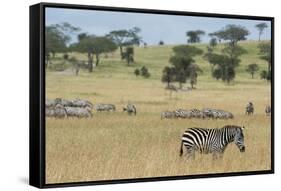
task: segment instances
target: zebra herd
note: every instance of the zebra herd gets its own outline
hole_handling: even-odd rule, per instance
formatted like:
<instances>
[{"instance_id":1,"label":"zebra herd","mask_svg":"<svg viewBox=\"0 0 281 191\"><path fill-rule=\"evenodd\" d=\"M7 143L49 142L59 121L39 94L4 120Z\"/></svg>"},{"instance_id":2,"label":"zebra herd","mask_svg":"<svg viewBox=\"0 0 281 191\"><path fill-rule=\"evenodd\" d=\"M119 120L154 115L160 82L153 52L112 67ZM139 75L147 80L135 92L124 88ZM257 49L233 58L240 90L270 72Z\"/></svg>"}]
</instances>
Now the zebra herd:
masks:
<instances>
[{"instance_id":1,"label":"zebra herd","mask_svg":"<svg viewBox=\"0 0 281 191\"><path fill-rule=\"evenodd\" d=\"M116 106L112 104L98 104L94 105L89 101L80 99L68 100L60 98L53 99L55 100L46 99L45 106L45 113L46 117L63 118L67 117L88 118L93 117L92 109L93 110L94 108L98 112L115 112L116 110ZM129 103L123 109L123 111L126 111L129 115L133 114L136 115L136 109L135 105Z\"/></svg>"},{"instance_id":2,"label":"zebra herd","mask_svg":"<svg viewBox=\"0 0 281 191\"><path fill-rule=\"evenodd\" d=\"M203 119L207 118L216 119L231 119L234 117L232 113L230 112L218 109L206 108L205 108L201 110L197 109L185 110L187 109L178 109L174 111L165 111L161 113L161 119L182 118L199 118Z\"/></svg>"},{"instance_id":3,"label":"zebra herd","mask_svg":"<svg viewBox=\"0 0 281 191\"><path fill-rule=\"evenodd\" d=\"M195 108L195 109L188 110L186 109L179 109L172 111L165 111L161 112L161 119L185 118L189 118L210 119L232 119L235 117L234 116L231 112L219 109L209 108L204 108L201 110ZM248 115L253 115L254 113L254 106L252 102L248 102L245 109L246 111L245 113ZM266 116L270 116L271 114L271 108L270 106L266 106L265 110Z\"/></svg>"},{"instance_id":4,"label":"zebra herd","mask_svg":"<svg viewBox=\"0 0 281 191\"><path fill-rule=\"evenodd\" d=\"M185 147L188 158L192 157L193 159L195 156L195 152L199 152L203 154L207 154L212 153L215 160L218 156L221 158L226 148L229 143L234 142L240 151L241 152L245 152L244 138L243 131L244 127L237 126L233 125L227 125L223 127L215 129L197 128L190 128L185 131L182 136L181 141L180 152L180 156L184 155L183 154L183 147Z\"/></svg>"}]
</instances>

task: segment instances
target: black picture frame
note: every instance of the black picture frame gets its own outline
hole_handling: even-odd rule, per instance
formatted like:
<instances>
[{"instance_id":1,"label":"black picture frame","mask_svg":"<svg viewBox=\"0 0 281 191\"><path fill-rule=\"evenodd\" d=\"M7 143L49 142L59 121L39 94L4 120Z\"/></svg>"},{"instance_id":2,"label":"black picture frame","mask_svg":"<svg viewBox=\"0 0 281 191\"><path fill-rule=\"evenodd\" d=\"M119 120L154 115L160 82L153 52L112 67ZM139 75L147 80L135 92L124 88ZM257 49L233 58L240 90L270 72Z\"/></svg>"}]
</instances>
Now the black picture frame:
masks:
<instances>
[{"instance_id":1,"label":"black picture frame","mask_svg":"<svg viewBox=\"0 0 281 191\"><path fill-rule=\"evenodd\" d=\"M130 8L112 7L85 5L63 4L53 3L40 3L35 5L30 6L30 83L30 110L29 149L29 184L39 188L48 188L74 186L96 185L105 184L128 183L155 181L163 181L185 179L219 177L250 175L266 174L270 174L274 173L274 17L267 17L243 15L220 14L208 13L202 13L178 11L145 9ZM271 169L262 171L233 172L231 173L219 173L179 176L157 177L131 179L109 180L81 182L70 182L64 183L46 184L45 179L45 69L44 65L45 51L45 35L44 31L45 25L45 8L62 8L69 9L92 10L115 11L122 12L143 13L147 13L171 15L196 16L205 17L226 18L258 20L267 21L271 21L271 45L272 55L271 94L271 107L272 111L271 120Z\"/></svg>"}]
</instances>

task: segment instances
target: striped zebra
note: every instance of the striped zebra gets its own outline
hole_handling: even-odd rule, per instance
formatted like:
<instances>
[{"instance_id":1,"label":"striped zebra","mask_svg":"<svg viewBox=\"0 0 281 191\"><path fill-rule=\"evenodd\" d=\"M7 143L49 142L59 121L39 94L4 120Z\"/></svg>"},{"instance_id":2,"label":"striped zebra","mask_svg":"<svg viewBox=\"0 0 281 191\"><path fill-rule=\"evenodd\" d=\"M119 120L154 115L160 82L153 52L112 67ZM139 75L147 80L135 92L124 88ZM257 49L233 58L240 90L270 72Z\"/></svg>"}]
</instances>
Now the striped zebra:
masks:
<instances>
[{"instance_id":1,"label":"striped zebra","mask_svg":"<svg viewBox=\"0 0 281 191\"><path fill-rule=\"evenodd\" d=\"M195 158L195 152L198 151L204 154L212 153L214 160L219 155L221 158L223 155L223 153L229 143L234 142L241 152L245 152L244 138L243 131L244 127L237 126L233 125L227 125L223 127L216 129L193 128L190 128L185 131L182 137L180 151L180 157L183 153L183 146L185 146L187 152L188 158L190 157Z\"/></svg>"},{"instance_id":2,"label":"striped zebra","mask_svg":"<svg viewBox=\"0 0 281 191\"><path fill-rule=\"evenodd\" d=\"M176 116L175 112L173 111L165 111L161 113L161 120L166 118L167 119L175 118Z\"/></svg>"},{"instance_id":3,"label":"striped zebra","mask_svg":"<svg viewBox=\"0 0 281 191\"><path fill-rule=\"evenodd\" d=\"M203 112L198 109L195 108L190 110L191 114L191 117L198 118L205 118L205 116Z\"/></svg>"},{"instance_id":4,"label":"striped zebra","mask_svg":"<svg viewBox=\"0 0 281 191\"><path fill-rule=\"evenodd\" d=\"M135 105L131 104L127 104L127 106L125 107L123 107L123 111L126 111L129 115L133 114L136 115L137 113L137 111Z\"/></svg>"},{"instance_id":5,"label":"striped zebra","mask_svg":"<svg viewBox=\"0 0 281 191\"><path fill-rule=\"evenodd\" d=\"M179 110L175 110L175 117L180 118L191 118L192 116L192 115L191 111L182 109L177 109Z\"/></svg>"},{"instance_id":6,"label":"striped zebra","mask_svg":"<svg viewBox=\"0 0 281 191\"><path fill-rule=\"evenodd\" d=\"M270 106L266 106L265 110L266 116L270 116L271 114L271 107Z\"/></svg>"},{"instance_id":7,"label":"striped zebra","mask_svg":"<svg viewBox=\"0 0 281 191\"><path fill-rule=\"evenodd\" d=\"M97 111L99 112L104 111L109 111L107 112L111 111L115 111L116 109L115 105L111 104L99 104L95 105L96 112Z\"/></svg>"},{"instance_id":8,"label":"striped zebra","mask_svg":"<svg viewBox=\"0 0 281 191\"><path fill-rule=\"evenodd\" d=\"M249 102L246 106L246 113L247 115L251 115L252 114L253 116L254 112L254 106L252 102Z\"/></svg>"}]
</instances>

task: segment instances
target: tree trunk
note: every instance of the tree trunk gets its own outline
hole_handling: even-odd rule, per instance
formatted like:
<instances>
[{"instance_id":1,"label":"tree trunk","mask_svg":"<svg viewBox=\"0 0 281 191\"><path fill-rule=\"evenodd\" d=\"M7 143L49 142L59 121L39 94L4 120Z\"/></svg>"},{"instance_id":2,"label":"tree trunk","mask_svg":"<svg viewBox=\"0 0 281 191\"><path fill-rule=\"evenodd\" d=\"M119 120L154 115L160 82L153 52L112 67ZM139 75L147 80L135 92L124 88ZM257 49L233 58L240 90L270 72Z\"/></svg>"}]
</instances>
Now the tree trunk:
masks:
<instances>
[{"instance_id":1,"label":"tree trunk","mask_svg":"<svg viewBox=\"0 0 281 191\"><path fill-rule=\"evenodd\" d=\"M99 55L100 54L96 54L96 66L98 66L100 60Z\"/></svg>"},{"instance_id":2,"label":"tree trunk","mask_svg":"<svg viewBox=\"0 0 281 191\"><path fill-rule=\"evenodd\" d=\"M90 53L88 53L88 71L91 73L93 70L93 55Z\"/></svg>"},{"instance_id":3,"label":"tree trunk","mask_svg":"<svg viewBox=\"0 0 281 191\"><path fill-rule=\"evenodd\" d=\"M254 77L254 73L251 73L252 77L253 80Z\"/></svg>"},{"instance_id":4,"label":"tree trunk","mask_svg":"<svg viewBox=\"0 0 281 191\"><path fill-rule=\"evenodd\" d=\"M123 58L123 48L120 44L119 49L120 47L120 51L121 61Z\"/></svg>"}]
</instances>

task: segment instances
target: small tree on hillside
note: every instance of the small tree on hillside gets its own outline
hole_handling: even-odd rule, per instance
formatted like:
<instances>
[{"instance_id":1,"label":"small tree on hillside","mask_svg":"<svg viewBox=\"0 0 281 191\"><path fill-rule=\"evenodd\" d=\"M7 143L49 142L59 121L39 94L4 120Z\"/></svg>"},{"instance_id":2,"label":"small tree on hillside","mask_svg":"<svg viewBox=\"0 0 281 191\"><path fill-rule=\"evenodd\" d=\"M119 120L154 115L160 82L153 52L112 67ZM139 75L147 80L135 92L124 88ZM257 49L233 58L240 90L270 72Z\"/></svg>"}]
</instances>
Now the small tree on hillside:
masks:
<instances>
[{"instance_id":1,"label":"small tree on hillside","mask_svg":"<svg viewBox=\"0 0 281 191\"><path fill-rule=\"evenodd\" d=\"M194 56L200 55L204 52L202 50L197 48L193 46L185 45L180 45L173 48L174 54L174 55L170 57L170 62L173 66L173 74L175 77L174 81L178 82L179 83L179 87L182 88L182 84L185 83L186 83L187 79L193 78L193 82L195 79L195 73L194 73L190 71L194 71L191 68L193 67L190 65L195 64ZM196 75L198 75L197 72L196 73ZM195 84L194 82L193 85Z\"/></svg>"},{"instance_id":2,"label":"small tree on hillside","mask_svg":"<svg viewBox=\"0 0 281 191\"><path fill-rule=\"evenodd\" d=\"M268 66L267 72L270 73L271 71L271 65L272 61L271 54L271 43L269 42L264 42L266 43L262 43L258 45L259 51L260 59L265 60L267 62Z\"/></svg>"},{"instance_id":3,"label":"small tree on hillside","mask_svg":"<svg viewBox=\"0 0 281 191\"><path fill-rule=\"evenodd\" d=\"M251 64L247 66L246 71L247 72L250 74L251 74L252 80L254 77L255 71L256 73L259 69L258 65L256 64Z\"/></svg>"},{"instance_id":4,"label":"small tree on hillside","mask_svg":"<svg viewBox=\"0 0 281 191\"><path fill-rule=\"evenodd\" d=\"M170 67L167 67L167 66L163 69L162 73L163 73L161 81L165 83L167 83L167 87L170 87L170 83L174 81L175 79L175 73L174 68Z\"/></svg>"},{"instance_id":5,"label":"small tree on hillside","mask_svg":"<svg viewBox=\"0 0 281 191\"><path fill-rule=\"evenodd\" d=\"M124 58L123 55L123 47L135 45L140 45L141 41L142 41L140 36L139 35L140 31L141 33L141 29L137 27L133 27L132 29L126 30L124 29L120 30L116 30L112 31L107 35L106 36L111 39L112 39L112 41L116 43L120 50L120 55L122 60Z\"/></svg>"},{"instance_id":6,"label":"small tree on hillside","mask_svg":"<svg viewBox=\"0 0 281 191\"><path fill-rule=\"evenodd\" d=\"M197 83L197 81L198 73L202 73L203 72L197 64L192 64L188 67L187 72L190 80L191 88L194 89L194 87Z\"/></svg>"},{"instance_id":7,"label":"small tree on hillside","mask_svg":"<svg viewBox=\"0 0 281 191\"><path fill-rule=\"evenodd\" d=\"M150 74L148 70L144 65L140 70L140 72L143 77L148 78L150 77Z\"/></svg>"},{"instance_id":8,"label":"small tree on hillside","mask_svg":"<svg viewBox=\"0 0 281 191\"><path fill-rule=\"evenodd\" d=\"M126 47L126 51L122 54L123 59L125 59L126 60L128 65L131 65L129 64L134 63L134 48L132 47Z\"/></svg>"},{"instance_id":9,"label":"small tree on hillside","mask_svg":"<svg viewBox=\"0 0 281 191\"><path fill-rule=\"evenodd\" d=\"M211 38L209 44L211 48L215 48L217 45L217 39L215 38Z\"/></svg>"},{"instance_id":10,"label":"small tree on hillside","mask_svg":"<svg viewBox=\"0 0 281 191\"><path fill-rule=\"evenodd\" d=\"M255 26L259 32L259 40L260 42L260 38L263 33L264 29L268 27L268 25L264 22L262 23L260 23L256 25Z\"/></svg>"},{"instance_id":11,"label":"small tree on hillside","mask_svg":"<svg viewBox=\"0 0 281 191\"><path fill-rule=\"evenodd\" d=\"M134 73L136 76L137 78L140 74L140 70L139 69L135 69Z\"/></svg>"},{"instance_id":12,"label":"small tree on hillside","mask_svg":"<svg viewBox=\"0 0 281 191\"><path fill-rule=\"evenodd\" d=\"M77 43L70 45L71 49L82 53L86 53L88 57L88 68L89 72L92 72L93 70L94 56L96 57L96 65L97 67L100 61L100 54L104 53L111 52L117 49L117 46L111 40L106 37L100 37L92 35L90 35L88 36L83 38Z\"/></svg>"},{"instance_id":13,"label":"small tree on hillside","mask_svg":"<svg viewBox=\"0 0 281 191\"><path fill-rule=\"evenodd\" d=\"M160 40L159 43L160 46L164 45L164 41Z\"/></svg>"},{"instance_id":14,"label":"small tree on hillside","mask_svg":"<svg viewBox=\"0 0 281 191\"><path fill-rule=\"evenodd\" d=\"M193 31L190 31L186 32L186 36L188 37L188 41L186 42L191 43L199 43L201 40L201 36L205 34L205 32L201 30L197 30Z\"/></svg>"},{"instance_id":15,"label":"small tree on hillside","mask_svg":"<svg viewBox=\"0 0 281 191\"><path fill-rule=\"evenodd\" d=\"M229 84L235 77L235 69L239 64L241 60L239 58L241 55L246 53L246 50L244 49L240 46L238 44L239 41L246 40L246 37L249 33L249 31L245 28L241 26L237 25L227 25L226 27L221 30L218 31L211 34L213 36L219 39L221 39L225 41L225 47L222 49L221 54L217 54L212 52L208 52L208 55L204 55L207 59L212 65L216 66L216 69L212 71L212 75L217 79L221 79Z\"/></svg>"}]
</instances>

